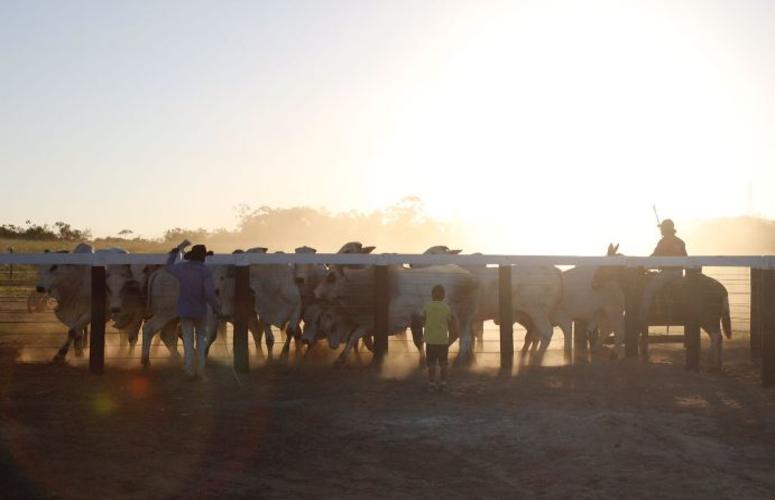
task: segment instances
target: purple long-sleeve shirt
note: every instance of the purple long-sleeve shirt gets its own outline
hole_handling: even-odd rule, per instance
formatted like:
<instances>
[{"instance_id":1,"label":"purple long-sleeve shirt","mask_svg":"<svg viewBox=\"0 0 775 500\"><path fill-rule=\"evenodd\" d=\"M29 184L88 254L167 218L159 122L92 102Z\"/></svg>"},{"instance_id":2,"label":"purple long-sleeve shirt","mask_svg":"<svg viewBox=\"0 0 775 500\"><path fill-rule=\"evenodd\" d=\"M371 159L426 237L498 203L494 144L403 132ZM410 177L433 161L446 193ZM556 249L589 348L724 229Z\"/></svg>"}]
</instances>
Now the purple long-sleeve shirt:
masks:
<instances>
[{"instance_id":1,"label":"purple long-sleeve shirt","mask_svg":"<svg viewBox=\"0 0 775 500\"><path fill-rule=\"evenodd\" d=\"M211 270L203 263L195 261L187 261L175 264L178 253L170 253L165 269L168 273L177 278L180 284L180 289L177 301L177 312L180 317L193 318L205 318L207 314L207 303L217 311L217 303Z\"/></svg>"}]
</instances>

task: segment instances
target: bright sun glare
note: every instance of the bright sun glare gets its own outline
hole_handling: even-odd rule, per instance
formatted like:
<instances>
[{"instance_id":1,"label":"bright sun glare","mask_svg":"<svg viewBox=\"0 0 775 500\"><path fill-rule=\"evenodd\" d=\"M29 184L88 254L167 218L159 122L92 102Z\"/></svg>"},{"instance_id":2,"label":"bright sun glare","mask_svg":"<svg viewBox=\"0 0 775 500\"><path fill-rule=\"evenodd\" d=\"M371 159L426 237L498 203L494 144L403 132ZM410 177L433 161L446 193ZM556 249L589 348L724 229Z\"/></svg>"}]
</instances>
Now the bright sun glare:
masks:
<instances>
[{"instance_id":1,"label":"bright sun glare","mask_svg":"<svg viewBox=\"0 0 775 500\"><path fill-rule=\"evenodd\" d=\"M534 249L569 248L568 241L588 239L579 250L600 253L610 238L633 238L638 246L654 239L652 203L679 220L740 212L747 178L745 168L732 179L713 175L740 164L739 151L746 132L733 112L747 112L744 101L729 94L727 86L736 73L731 54L717 51L700 22L691 27L664 14L670 6L635 8L609 3L557 4L543 2L481 12L480 7L440 28L439 47L452 39L465 41L443 51L442 64L424 66L425 78L417 96L400 113L385 155L384 168L403 168L402 180L438 189L416 190L442 216L471 218L491 230L508 233L500 247L523 243L526 235L539 235L544 240ZM714 199L737 200L735 206L717 203Z\"/></svg>"}]
</instances>

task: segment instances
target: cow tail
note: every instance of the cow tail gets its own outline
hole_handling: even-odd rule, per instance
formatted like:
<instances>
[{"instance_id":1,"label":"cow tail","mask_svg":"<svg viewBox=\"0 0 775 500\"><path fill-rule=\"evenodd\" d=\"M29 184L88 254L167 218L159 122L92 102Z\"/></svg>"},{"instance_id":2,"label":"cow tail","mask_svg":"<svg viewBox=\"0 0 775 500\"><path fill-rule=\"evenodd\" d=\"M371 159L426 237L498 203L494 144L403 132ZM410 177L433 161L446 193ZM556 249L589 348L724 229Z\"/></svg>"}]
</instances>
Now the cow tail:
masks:
<instances>
[{"instance_id":1,"label":"cow tail","mask_svg":"<svg viewBox=\"0 0 775 500\"><path fill-rule=\"evenodd\" d=\"M722 330L724 334L727 338L731 338L732 334L731 320L730 315L730 308L729 304L728 293L724 293L722 300L721 320Z\"/></svg>"}]
</instances>

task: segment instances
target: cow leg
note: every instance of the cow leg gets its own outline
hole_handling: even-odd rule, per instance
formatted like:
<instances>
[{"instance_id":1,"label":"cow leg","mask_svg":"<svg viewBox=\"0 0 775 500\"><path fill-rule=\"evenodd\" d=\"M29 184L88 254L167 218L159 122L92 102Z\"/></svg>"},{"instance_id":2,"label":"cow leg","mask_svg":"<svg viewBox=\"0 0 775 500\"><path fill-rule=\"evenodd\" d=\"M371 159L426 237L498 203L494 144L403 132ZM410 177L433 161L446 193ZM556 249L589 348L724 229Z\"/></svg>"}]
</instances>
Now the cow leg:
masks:
<instances>
[{"instance_id":1,"label":"cow leg","mask_svg":"<svg viewBox=\"0 0 775 500\"><path fill-rule=\"evenodd\" d=\"M273 347L275 343L275 340L271 324L264 323L263 328L268 355L268 358L271 359L273 358Z\"/></svg>"},{"instance_id":2,"label":"cow leg","mask_svg":"<svg viewBox=\"0 0 775 500\"><path fill-rule=\"evenodd\" d=\"M222 325L225 325L225 321L222 321L217 318L213 312L209 312L207 317L205 326L206 330L206 340L204 345L205 353L205 359L209 354L209 352L212 345L217 339L220 332L221 338L225 338L225 331L221 332Z\"/></svg>"},{"instance_id":3,"label":"cow leg","mask_svg":"<svg viewBox=\"0 0 775 500\"><path fill-rule=\"evenodd\" d=\"M160 336L162 341L169 351L171 358L176 359L180 357L177 347L179 334L179 321L171 321L162 327Z\"/></svg>"},{"instance_id":4,"label":"cow leg","mask_svg":"<svg viewBox=\"0 0 775 500\"><path fill-rule=\"evenodd\" d=\"M53 361L58 362L64 360L74 339L76 335L73 329L68 329L68 336L66 341L60 348L55 356L54 355Z\"/></svg>"},{"instance_id":5,"label":"cow leg","mask_svg":"<svg viewBox=\"0 0 775 500\"><path fill-rule=\"evenodd\" d=\"M294 331L292 325L288 324L285 329L285 341L281 353L281 359L287 359L289 355L290 345L294 337Z\"/></svg>"},{"instance_id":6,"label":"cow leg","mask_svg":"<svg viewBox=\"0 0 775 500\"><path fill-rule=\"evenodd\" d=\"M473 361L472 338L473 337L472 333L471 322L469 321L462 325L462 328L459 319L453 317L452 326L455 331L459 330L460 348L458 355L455 361L455 365L470 365Z\"/></svg>"},{"instance_id":7,"label":"cow leg","mask_svg":"<svg viewBox=\"0 0 775 500\"><path fill-rule=\"evenodd\" d=\"M68 331L68 339L60 348L54 358L54 361L62 361L68 352L71 344L76 341L79 337L83 335L83 329L86 328L90 320L90 314L87 313L81 316L71 327Z\"/></svg>"},{"instance_id":8,"label":"cow leg","mask_svg":"<svg viewBox=\"0 0 775 500\"><path fill-rule=\"evenodd\" d=\"M484 321L474 321L472 324L472 329L475 348L475 352L482 352L484 347L483 340Z\"/></svg>"},{"instance_id":9,"label":"cow leg","mask_svg":"<svg viewBox=\"0 0 775 500\"><path fill-rule=\"evenodd\" d=\"M128 344L128 349L130 353L132 353L136 345L139 331L141 327L142 321L140 317L135 317L129 324L125 329L121 330L121 339L126 343L122 343L122 347Z\"/></svg>"},{"instance_id":10,"label":"cow leg","mask_svg":"<svg viewBox=\"0 0 775 500\"><path fill-rule=\"evenodd\" d=\"M261 338L263 333L263 329L257 315L254 313L250 315L248 322L248 328L254 341L257 353L262 351L261 342Z\"/></svg>"},{"instance_id":11,"label":"cow leg","mask_svg":"<svg viewBox=\"0 0 775 500\"><path fill-rule=\"evenodd\" d=\"M424 343L423 332L423 327L421 318L413 316L411 320L411 324L410 328L412 335L414 343L420 354L419 359L419 367L422 368L425 366L425 355L423 347Z\"/></svg>"},{"instance_id":12,"label":"cow leg","mask_svg":"<svg viewBox=\"0 0 775 500\"><path fill-rule=\"evenodd\" d=\"M373 337L369 335L365 335L362 339L364 345L369 351L373 353L374 352Z\"/></svg>"},{"instance_id":13,"label":"cow leg","mask_svg":"<svg viewBox=\"0 0 775 500\"><path fill-rule=\"evenodd\" d=\"M167 319L156 317L151 317L143 326L142 339L141 362L144 367L150 367L150 354L151 342L156 332L160 331L168 321Z\"/></svg>"},{"instance_id":14,"label":"cow leg","mask_svg":"<svg viewBox=\"0 0 775 500\"><path fill-rule=\"evenodd\" d=\"M338 357L335 363L335 366L341 366L345 363L347 356L352 349L355 345L365 334L365 330L361 328L357 328L352 334L345 347Z\"/></svg>"},{"instance_id":15,"label":"cow leg","mask_svg":"<svg viewBox=\"0 0 775 500\"><path fill-rule=\"evenodd\" d=\"M520 356L524 357L527 355L530 348L534 343L535 334L531 328L527 328L522 347L520 351Z\"/></svg>"},{"instance_id":16,"label":"cow leg","mask_svg":"<svg viewBox=\"0 0 775 500\"><path fill-rule=\"evenodd\" d=\"M538 348L536 362L540 364L547 349L551 341L553 333L553 328L551 323L545 314L533 314L531 317L535 329L539 337L540 341Z\"/></svg>"},{"instance_id":17,"label":"cow leg","mask_svg":"<svg viewBox=\"0 0 775 500\"><path fill-rule=\"evenodd\" d=\"M611 359L617 359L621 356L622 348L625 338L625 319L623 313L623 311L615 309L606 309L605 322L614 333L614 347L611 355Z\"/></svg>"},{"instance_id":18,"label":"cow leg","mask_svg":"<svg viewBox=\"0 0 775 500\"><path fill-rule=\"evenodd\" d=\"M76 330L77 334L74 339L73 345L74 347L75 356L79 358L83 357L84 348L88 341L88 326L84 325L80 330Z\"/></svg>"}]
</instances>

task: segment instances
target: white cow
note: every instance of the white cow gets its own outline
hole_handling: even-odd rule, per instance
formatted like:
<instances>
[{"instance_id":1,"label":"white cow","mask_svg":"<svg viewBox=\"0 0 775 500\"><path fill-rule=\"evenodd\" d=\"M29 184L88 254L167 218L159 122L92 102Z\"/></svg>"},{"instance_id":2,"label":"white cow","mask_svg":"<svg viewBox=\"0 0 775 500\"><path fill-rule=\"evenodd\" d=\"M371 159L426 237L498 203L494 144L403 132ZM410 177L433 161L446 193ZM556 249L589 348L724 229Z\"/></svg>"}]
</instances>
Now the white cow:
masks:
<instances>
[{"instance_id":1,"label":"white cow","mask_svg":"<svg viewBox=\"0 0 775 500\"><path fill-rule=\"evenodd\" d=\"M541 347L541 354L547 348L553 334L553 326L556 312L562 300L563 284L561 272L553 266L511 266L511 285L512 313L514 321L525 325L534 335ZM483 323L489 320L499 323L499 288L498 269L484 266L463 266L479 279L479 297L477 311L472 327L477 344L482 347ZM447 246L439 245L428 249L424 254L459 254L461 250L450 250ZM566 350L570 348L571 331L569 322L562 322L561 327L565 337Z\"/></svg>"},{"instance_id":2,"label":"white cow","mask_svg":"<svg viewBox=\"0 0 775 500\"><path fill-rule=\"evenodd\" d=\"M286 338L281 354L286 357L289 353L291 340L296 339L298 350L301 337L301 322L304 318L304 331L313 343L317 333L317 322L321 309L313 306L316 301L315 290L327 274L326 266L311 264L272 264L250 266L250 287L253 294L255 310L258 315L260 324L268 338L272 338L272 326L285 330ZM370 253L376 247L363 245L359 242L347 242L338 253ZM316 253L316 249L305 246L294 249L296 253ZM259 248L254 251L266 252L266 248ZM233 283L229 283L227 288L233 289ZM339 268L348 268L357 266L339 266Z\"/></svg>"},{"instance_id":3,"label":"white cow","mask_svg":"<svg viewBox=\"0 0 775 500\"><path fill-rule=\"evenodd\" d=\"M232 266L222 266L212 266L214 289L220 305L222 314L226 321L233 322L234 310L235 288L235 273L236 269ZM274 344L274 337L270 328L266 328L260 322L254 310L248 320L248 329L251 333L257 350L261 352L261 340L263 335L268 331L266 338L266 345L270 359L272 355L272 348ZM210 330L208 350L216 338L212 320L208 326ZM260 247L248 249L248 253L266 253L266 248ZM243 251L237 250L232 253L238 254Z\"/></svg>"},{"instance_id":4,"label":"white cow","mask_svg":"<svg viewBox=\"0 0 775 500\"><path fill-rule=\"evenodd\" d=\"M125 321L129 345L133 348L137 341L138 335L143 322L153 314L149 307L147 286L148 276L147 271L152 267L157 269L162 266L144 266L139 273L134 272L140 267L128 265L108 265L106 271L106 282L107 304L117 323ZM178 330L176 321L164 326L162 330L161 338L173 357L178 356L177 347ZM141 278L142 282L136 280Z\"/></svg>"},{"instance_id":5,"label":"white cow","mask_svg":"<svg viewBox=\"0 0 775 500\"><path fill-rule=\"evenodd\" d=\"M573 321L581 320L587 323L587 336L596 329L600 331L593 348L599 350L603 342L613 330L616 337L611 357L615 359L620 356L625 333L625 297L620 285L612 280L597 288L593 288L593 281L599 267L581 266L562 272L563 283L562 300L552 315L552 324L561 328L566 336L565 352L570 351L570 329ZM529 326L522 351L524 355L531 345L535 349L536 339Z\"/></svg>"},{"instance_id":6,"label":"white cow","mask_svg":"<svg viewBox=\"0 0 775 500\"><path fill-rule=\"evenodd\" d=\"M177 307L177 299L179 292L179 283L177 279L162 268L149 275L146 298L146 312L147 318L142 328L142 342L141 363L146 367L150 365L150 354L151 342L156 333L177 324L178 320ZM173 357L180 357L176 349L169 351Z\"/></svg>"},{"instance_id":7,"label":"white cow","mask_svg":"<svg viewBox=\"0 0 775 500\"><path fill-rule=\"evenodd\" d=\"M446 265L412 269L407 269L400 266L389 266L388 273L389 304L388 335L405 332L406 328L415 327L421 322L423 306L430 299L432 288L438 284L444 286L447 294L447 301L453 314L453 329L460 332L461 345L459 359L467 362L471 355L471 324L475 315L479 291L477 279L469 272L457 266ZM318 329L328 337L328 344L333 348L346 341L346 345L336 363L343 363L358 340L374 334L374 305L375 266L366 266L362 269L336 268L331 270L324 281L316 289L315 294L318 299L333 305L321 313ZM421 353L422 363L422 339L415 338L415 342Z\"/></svg>"},{"instance_id":8,"label":"white cow","mask_svg":"<svg viewBox=\"0 0 775 500\"><path fill-rule=\"evenodd\" d=\"M76 355L82 355L82 346L84 339L83 331L91 321L91 269L85 265L57 264L49 266L38 266L38 281L35 289L41 293L45 293L56 300L55 316L68 327L68 340L62 345L54 359L59 360L64 359L71 345L75 343ZM116 326L121 329L134 327L131 318L117 317L118 322ZM71 253L94 253L93 247L86 244L79 244ZM95 253L127 253L120 249L102 249Z\"/></svg>"}]
</instances>

